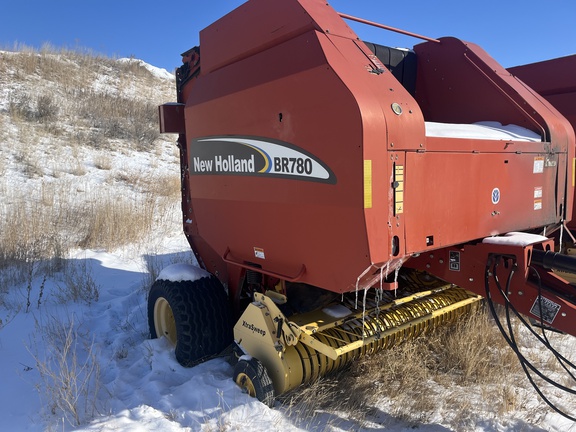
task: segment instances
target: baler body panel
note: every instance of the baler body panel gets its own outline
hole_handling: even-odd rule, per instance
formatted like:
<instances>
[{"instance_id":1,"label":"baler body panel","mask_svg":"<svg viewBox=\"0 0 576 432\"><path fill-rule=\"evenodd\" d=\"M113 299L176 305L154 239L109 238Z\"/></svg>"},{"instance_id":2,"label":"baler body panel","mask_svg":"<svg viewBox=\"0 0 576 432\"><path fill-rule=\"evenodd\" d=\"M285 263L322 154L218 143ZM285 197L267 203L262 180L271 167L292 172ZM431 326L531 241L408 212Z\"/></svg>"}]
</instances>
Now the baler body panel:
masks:
<instances>
[{"instance_id":1,"label":"baler body panel","mask_svg":"<svg viewBox=\"0 0 576 432\"><path fill-rule=\"evenodd\" d=\"M423 120L417 105L412 98L390 73L372 74L370 70L376 69L366 49L361 49L356 40L310 30L229 64L223 59L210 61L207 74L204 68L186 102L187 144L189 148L190 191L199 234L220 254L233 261L254 263L269 271L284 275L297 275L304 264L307 270L300 281L341 291L353 290L358 275L373 263L389 261L391 236L403 237L403 228L382 223L382 214L386 221L392 216L388 205L392 192L390 178L393 162L387 156L387 144L390 139L407 148L418 148L424 137ZM194 151L193 141L211 139L215 137L275 142L299 149L327 167L333 175L333 182L327 183L301 177L239 173L216 171L216 165L209 171L200 162L211 162ZM389 108L393 102L401 103L410 115L399 117ZM204 43L213 29L209 28L200 35L203 52L215 42ZM364 160L371 161L371 176L366 180ZM253 22L245 21L243 26L258 26L257 13ZM383 110L388 111L393 118L387 119ZM259 46L268 46L258 37ZM243 46L250 45L250 36ZM303 22L302 29L311 27ZM244 13L242 8L232 13ZM223 28L217 21L216 29Z\"/></svg>"},{"instance_id":2,"label":"baler body panel","mask_svg":"<svg viewBox=\"0 0 576 432\"><path fill-rule=\"evenodd\" d=\"M416 45L416 84L413 96L325 2L314 0L285 1L251 0L201 32L202 64L198 77L180 90L185 106L186 184L193 210L197 238L211 249L211 260L205 264L214 274L224 274L226 265L254 266L282 279L293 279L338 293L359 288L360 275L384 274L376 269L407 260L411 255L510 231L530 230L557 223L570 216L572 205L572 163L574 156L574 135L568 123L548 103L507 72L478 47L452 38ZM426 136L426 121L449 123L471 123L489 121L519 125L540 135L540 142Z\"/></svg>"},{"instance_id":3,"label":"baler body panel","mask_svg":"<svg viewBox=\"0 0 576 432\"><path fill-rule=\"evenodd\" d=\"M406 190L410 192L413 185L421 185L418 193L406 193L405 205L407 230L406 237L407 248L412 251L430 250L489 236L502 234L522 228L526 230L553 223L558 220L556 197L554 192L557 175L557 158L548 159L549 167L543 169L546 159L539 153L459 153L427 152L423 153L408 153L406 157Z\"/></svg>"},{"instance_id":4,"label":"baler body panel","mask_svg":"<svg viewBox=\"0 0 576 432\"><path fill-rule=\"evenodd\" d=\"M324 183L312 178L290 178L282 175L274 177L259 173L224 173L215 164L209 172L194 166L194 159L203 155L190 151L190 188L200 234L223 256L228 250L230 259L258 264L267 270L286 275L297 275L305 261L324 255L323 250L342 250L342 244L348 244L355 252L346 257L352 265L365 268L368 256L366 235L344 227L364 226L362 200L362 157L359 148L341 147L341 141L361 142L360 112L349 91L342 85L332 69L327 68L314 30L271 50L263 52L199 78L198 86L201 90L193 94L187 103L188 145L195 139L226 138L275 142L298 148L326 166L333 174L333 182ZM306 281L326 284L321 278L331 277L334 284L342 276L327 258L317 266L307 267ZM347 121L352 126L343 131L335 129L334 123ZM311 56L301 56L306 47Z\"/></svg>"}]
</instances>

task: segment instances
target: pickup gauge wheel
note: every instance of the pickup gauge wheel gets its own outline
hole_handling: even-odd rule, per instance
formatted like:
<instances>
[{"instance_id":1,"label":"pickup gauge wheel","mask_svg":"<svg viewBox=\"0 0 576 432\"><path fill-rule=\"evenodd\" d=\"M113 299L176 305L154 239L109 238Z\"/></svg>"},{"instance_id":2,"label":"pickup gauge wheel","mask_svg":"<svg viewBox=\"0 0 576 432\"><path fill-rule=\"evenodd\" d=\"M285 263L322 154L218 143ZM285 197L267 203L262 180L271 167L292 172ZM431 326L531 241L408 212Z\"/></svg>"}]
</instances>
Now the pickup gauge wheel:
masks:
<instances>
[{"instance_id":1,"label":"pickup gauge wheel","mask_svg":"<svg viewBox=\"0 0 576 432\"><path fill-rule=\"evenodd\" d=\"M265 368L260 361L254 358L248 359L240 359L234 369L234 380L238 386L242 389L242 391L257 399L266 405L270 407L274 406L275 396L272 382Z\"/></svg>"}]
</instances>

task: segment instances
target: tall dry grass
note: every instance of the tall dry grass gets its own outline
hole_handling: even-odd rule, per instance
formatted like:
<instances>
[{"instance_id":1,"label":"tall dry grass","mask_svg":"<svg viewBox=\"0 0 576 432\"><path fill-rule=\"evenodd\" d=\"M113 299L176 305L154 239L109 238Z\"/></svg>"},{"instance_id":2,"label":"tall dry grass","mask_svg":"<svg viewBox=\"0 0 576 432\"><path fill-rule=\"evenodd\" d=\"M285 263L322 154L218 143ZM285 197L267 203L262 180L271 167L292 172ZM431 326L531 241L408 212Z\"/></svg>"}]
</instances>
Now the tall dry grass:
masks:
<instances>
[{"instance_id":1,"label":"tall dry grass","mask_svg":"<svg viewBox=\"0 0 576 432\"><path fill-rule=\"evenodd\" d=\"M38 189L22 193L6 190L0 213L0 269L21 262L62 258L67 252L76 247L113 249L131 243L145 241L147 236L162 218L169 217L179 203L179 180L177 174L129 179L135 189L131 195L119 196L109 188L94 189L89 187L78 188L78 183L73 181L47 182L41 183Z\"/></svg>"},{"instance_id":2,"label":"tall dry grass","mask_svg":"<svg viewBox=\"0 0 576 432\"><path fill-rule=\"evenodd\" d=\"M437 329L433 332L372 356L364 357L333 376L324 377L316 382L282 397L283 408L298 426L315 430L330 430L334 427L347 427L360 428L385 427L399 421L408 422L416 427L440 415L452 417L443 419L456 430L469 430L481 417L487 410L493 412L496 419L526 404L526 395L516 391L523 377L518 361L498 331L487 311L482 308L467 317L462 318L456 325ZM378 407L387 407L386 413L382 412ZM336 417L325 413L341 413Z\"/></svg>"},{"instance_id":3,"label":"tall dry grass","mask_svg":"<svg viewBox=\"0 0 576 432\"><path fill-rule=\"evenodd\" d=\"M40 382L37 387L46 415L50 417L48 423L52 423L61 419L74 428L90 420L97 414L103 412L102 399L98 398L102 387L100 366L97 349L89 334L82 331L82 325L75 322L74 318L70 316L62 317L50 316L45 319L36 321L37 333L39 339L29 350L35 361L35 365L40 377ZM35 351L37 346L47 347L45 351L41 352Z\"/></svg>"},{"instance_id":4,"label":"tall dry grass","mask_svg":"<svg viewBox=\"0 0 576 432\"><path fill-rule=\"evenodd\" d=\"M158 135L156 107L173 94L172 83L158 80L141 63L130 61L121 62L81 48L59 48L46 44L39 49L16 43L0 53L0 86L4 89L0 101L0 138L9 144L0 148L0 189L2 196L0 203L0 272L11 266L24 267L30 262L58 260L74 247L113 248L143 240L163 214L172 210L179 200L178 171L176 166L173 175L152 176L144 170L122 181L125 186L123 196L115 196L107 186L84 188L82 177L86 175L90 164L85 148L102 148L98 156L91 156L94 165L103 170L112 170L113 164L110 149L132 152L156 152ZM15 176L14 165L25 178L22 187L14 188L15 182L9 183L5 175ZM71 181L65 174L71 174L79 178ZM2 283L0 291L6 290L6 283Z\"/></svg>"},{"instance_id":5,"label":"tall dry grass","mask_svg":"<svg viewBox=\"0 0 576 432\"><path fill-rule=\"evenodd\" d=\"M7 110L14 124L25 123L44 126L44 130L72 142L77 136L84 145L109 148L121 140L138 150L151 150L159 136L157 122L157 105L166 101L167 95L172 92L172 84L159 82L141 63L134 61L120 61L85 50L57 48L47 44L39 49L18 45L8 48L19 52L0 52L0 83L6 90L8 97ZM162 92L157 90L159 86L164 86L166 96L159 97Z\"/></svg>"}]
</instances>

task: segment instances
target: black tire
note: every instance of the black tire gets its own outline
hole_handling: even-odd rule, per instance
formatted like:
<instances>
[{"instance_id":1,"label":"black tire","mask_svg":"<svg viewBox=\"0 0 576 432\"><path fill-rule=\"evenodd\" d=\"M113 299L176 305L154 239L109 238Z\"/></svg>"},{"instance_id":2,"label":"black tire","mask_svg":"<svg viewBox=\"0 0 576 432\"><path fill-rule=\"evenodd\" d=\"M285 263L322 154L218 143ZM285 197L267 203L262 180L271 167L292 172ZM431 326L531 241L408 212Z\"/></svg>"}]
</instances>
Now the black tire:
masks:
<instances>
[{"instance_id":1,"label":"black tire","mask_svg":"<svg viewBox=\"0 0 576 432\"><path fill-rule=\"evenodd\" d=\"M233 339L232 333L231 316L227 295L219 280L215 276L211 276L192 281L175 282L163 280L157 280L150 289L148 300L148 318L151 338L166 336L175 346L175 353L177 361L184 367L190 367L218 354L231 344Z\"/></svg>"},{"instance_id":2,"label":"black tire","mask_svg":"<svg viewBox=\"0 0 576 432\"><path fill-rule=\"evenodd\" d=\"M234 381L244 392L257 399L269 407L273 407L275 400L275 394L272 382L265 368L259 360L252 358L250 359L240 359L234 369Z\"/></svg>"}]
</instances>

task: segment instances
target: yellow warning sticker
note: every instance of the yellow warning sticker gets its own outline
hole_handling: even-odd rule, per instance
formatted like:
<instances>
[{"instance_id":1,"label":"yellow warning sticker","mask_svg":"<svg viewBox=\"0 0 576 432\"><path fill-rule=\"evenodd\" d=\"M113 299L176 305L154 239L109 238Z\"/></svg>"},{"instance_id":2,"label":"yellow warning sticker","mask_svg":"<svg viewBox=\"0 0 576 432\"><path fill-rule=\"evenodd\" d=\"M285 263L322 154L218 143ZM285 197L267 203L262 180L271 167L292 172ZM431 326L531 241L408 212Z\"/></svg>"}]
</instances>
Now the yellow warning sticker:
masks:
<instances>
[{"instance_id":1,"label":"yellow warning sticker","mask_svg":"<svg viewBox=\"0 0 576 432\"><path fill-rule=\"evenodd\" d=\"M372 208L372 160L364 160L364 209Z\"/></svg>"},{"instance_id":2,"label":"yellow warning sticker","mask_svg":"<svg viewBox=\"0 0 576 432\"><path fill-rule=\"evenodd\" d=\"M394 172L394 188L395 214L397 215L403 213L404 187L404 165L395 165Z\"/></svg>"}]
</instances>

